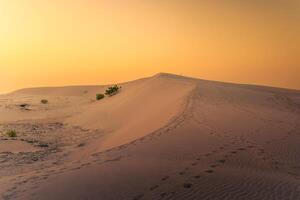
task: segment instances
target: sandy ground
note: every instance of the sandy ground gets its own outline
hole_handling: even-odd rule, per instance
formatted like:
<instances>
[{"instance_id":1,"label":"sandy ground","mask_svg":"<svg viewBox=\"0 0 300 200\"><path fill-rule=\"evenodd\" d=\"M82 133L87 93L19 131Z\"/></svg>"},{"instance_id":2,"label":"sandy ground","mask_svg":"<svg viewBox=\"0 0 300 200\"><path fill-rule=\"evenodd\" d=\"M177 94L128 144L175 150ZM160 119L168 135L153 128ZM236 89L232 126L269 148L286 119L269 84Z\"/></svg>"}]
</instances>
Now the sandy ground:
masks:
<instances>
[{"instance_id":1,"label":"sandy ground","mask_svg":"<svg viewBox=\"0 0 300 200\"><path fill-rule=\"evenodd\" d=\"M95 102L95 94L103 92L107 86L89 86L23 89L12 93L0 96L0 168L0 193L2 199L95 199L112 200L126 199L131 200L152 199L224 199L233 200L248 199L262 199L279 200L300 199L300 91L266 87L215 82L189 78L168 74L159 74L152 77L121 84L122 88L118 94ZM5 135L7 129L15 129L18 137L10 138ZM49 104L41 104L40 99L47 99Z\"/></svg>"}]
</instances>

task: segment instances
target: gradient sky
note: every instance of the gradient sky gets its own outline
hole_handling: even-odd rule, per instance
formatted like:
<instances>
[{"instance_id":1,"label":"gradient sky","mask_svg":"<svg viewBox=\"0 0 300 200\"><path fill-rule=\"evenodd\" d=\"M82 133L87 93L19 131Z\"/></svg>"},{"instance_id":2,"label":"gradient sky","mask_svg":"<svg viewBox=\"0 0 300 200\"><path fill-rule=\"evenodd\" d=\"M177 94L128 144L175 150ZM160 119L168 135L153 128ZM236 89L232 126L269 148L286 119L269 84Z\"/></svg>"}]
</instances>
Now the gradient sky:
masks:
<instances>
[{"instance_id":1,"label":"gradient sky","mask_svg":"<svg viewBox=\"0 0 300 200\"><path fill-rule=\"evenodd\" d=\"M98 84L120 82L151 75L161 72L167 72L208 79L224 81L267 85L300 89L300 0L201 0L67 0L0 0L0 93L14 90L20 88L37 86Z\"/></svg>"}]
</instances>

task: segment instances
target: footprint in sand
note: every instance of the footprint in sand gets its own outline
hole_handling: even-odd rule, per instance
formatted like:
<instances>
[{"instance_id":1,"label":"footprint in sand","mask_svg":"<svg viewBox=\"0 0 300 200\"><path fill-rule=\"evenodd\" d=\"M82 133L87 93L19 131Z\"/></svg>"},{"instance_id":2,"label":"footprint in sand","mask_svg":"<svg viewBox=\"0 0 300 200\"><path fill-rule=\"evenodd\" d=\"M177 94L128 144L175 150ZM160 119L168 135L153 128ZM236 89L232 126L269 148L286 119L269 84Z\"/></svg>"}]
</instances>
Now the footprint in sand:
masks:
<instances>
[{"instance_id":1,"label":"footprint in sand","mask_svg":"<svg viewBox=\"0 0 300 200\"><path fill-rule=\"evenodd\" d=\"M183 186L185 188L191 188L192 186L192 184L190 183L184 183Z\"/></svg>"},{"instance_id":2,"label":"footprint in sand","mask_svg":"<svg viewBox=\"0 0 300 200\"><path fill-rule=\"evenodd\" d=\"M168 194L166 193L161 193L160 196L161 197L163 198L164 197Z\"/></svg>"},{"instance_id":3,"label":"footprint in sand","mask_svg":"<svg viewBox=\"0 0 300 200\"><path fill-rule=\"evenodd\" d=\"M209 173L213 173L215 171L213 170L207 170L204 172Z\"/></svg>"},{"instance_id":4,"label":"footprint in sand","mask_svg":"<svg viewBox=\"0 0 300 200\"><path fill-rule=\"evenodd\" d=\"M202 176L199 175L194 176L195 179L198 179Z\"/></svg>"},{"instance_id":5,"label":"footprint in sand","mask_svg":"<svg viewBox=\"0 0 300 200\"><path fill-rule=\"evenodd\" d=\"M159 187L158 185L153 185L155 186L150 187L150 191L153 191Z\"/></svg>"},{"instance_id":6,"label":"footprint in sand","mask_svg":"<svg viewBox=\"0 0 300 200\"><path fill-rule=\"evenodd\" d=\"M183 171L179 172L179 175L184 175L185 173L186 172Z\"/></svg>"},{"instance_id":7,"label":"footprint in sand","mask_svg":"<svg viewBox=\"0 0 300 200\"><path fill-rule=\"evenodd\" d=\"M224 164L226 160L224 159L220 160L218 162L223 164L223 162Z\"/></svg>"},{"instance_id":8,"label":"footprint in sand","mask_svg":"<svg viewBox=\"0 0 300 200\"><path fill-rule=\"evenodd\" d=\"M141 200L139 199L143 198L144 194L141 194L137 195L137 196L132 199L134 200Z\"/></svg>"},{"instance_id":9,"label":"footprint in sand","mask_svg":"<svg viewBox=\"0 0 300 200\"><path fill-rule=\"evenodd\" d=\"M186 168L180 172L179 171L179 175L183 175L190 169L188 167Z\"/></svg>"}]
</instances>

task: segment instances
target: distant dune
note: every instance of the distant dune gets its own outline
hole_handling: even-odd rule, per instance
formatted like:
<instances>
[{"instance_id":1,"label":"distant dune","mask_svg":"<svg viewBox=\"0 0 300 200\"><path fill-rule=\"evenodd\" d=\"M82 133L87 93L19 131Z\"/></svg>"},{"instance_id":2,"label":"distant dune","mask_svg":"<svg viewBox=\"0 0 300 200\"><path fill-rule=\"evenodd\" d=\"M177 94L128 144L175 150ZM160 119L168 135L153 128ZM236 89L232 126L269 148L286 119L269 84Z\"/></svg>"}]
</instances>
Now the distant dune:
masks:
<instances>
[{"instance_id":1,"label":"distant dune","mask_svg":"<svg viewBox=\"0 0 300 200\"><path fill-rule=\"evenodd\" d=\"M0 167L0 194L3 199L93 199L114 200L125 199L132 200L147 199L151 200L162 199L222 199L234 200L247 199L280 199L289 200L300 199L300 91L260 86L226 83L196 79L164 73L160 73L155 76L121 84L122 88L118 94L96 101L94 96L98 93L103 93L108 86L79 86L23 89L0 97ZM4 133L11 128L17 131L17 137L11 139ZM48 103L42 104L40 99L47 99Z\"/></svg>"}]
</instances>

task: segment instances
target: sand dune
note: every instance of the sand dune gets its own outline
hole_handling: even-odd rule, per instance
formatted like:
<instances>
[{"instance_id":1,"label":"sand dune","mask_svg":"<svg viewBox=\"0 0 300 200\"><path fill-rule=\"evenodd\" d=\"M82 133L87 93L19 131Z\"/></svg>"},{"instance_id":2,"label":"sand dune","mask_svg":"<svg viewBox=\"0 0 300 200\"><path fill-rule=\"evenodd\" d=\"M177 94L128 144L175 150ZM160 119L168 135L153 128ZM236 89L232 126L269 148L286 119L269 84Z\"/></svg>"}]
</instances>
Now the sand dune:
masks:
<instances>
[{"instance_id":1,"label":"sand dune","mask_svg":"<svg viewBox=\"0 0 300 200\"><path fill-rule=\"evenodd\" d=\"M0 97L0 132L9 129L17 129L18 137L11 139L4 135L0 135L0 194L3 199L100 199L108 200L119 199L137 200L142 199L287 199L300 199L300 91L260 86L245 85L202 80L167 74L159 74L151 77L121 84L122 88L119 94L95 102L95 94L103 92L107 86L84 86L24 89ZM49 99L49 104L41 104L40 99ZM20 107L21 104L28 104L25 109Z\"/></svg>"}]
</instances>

